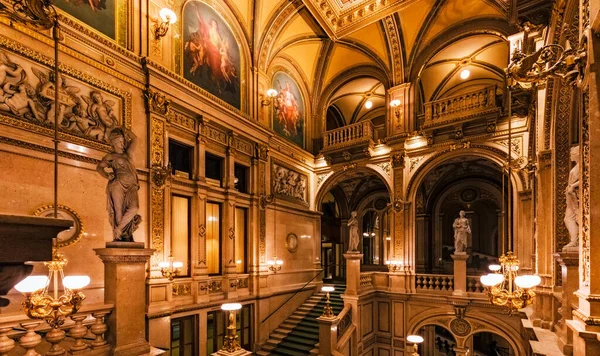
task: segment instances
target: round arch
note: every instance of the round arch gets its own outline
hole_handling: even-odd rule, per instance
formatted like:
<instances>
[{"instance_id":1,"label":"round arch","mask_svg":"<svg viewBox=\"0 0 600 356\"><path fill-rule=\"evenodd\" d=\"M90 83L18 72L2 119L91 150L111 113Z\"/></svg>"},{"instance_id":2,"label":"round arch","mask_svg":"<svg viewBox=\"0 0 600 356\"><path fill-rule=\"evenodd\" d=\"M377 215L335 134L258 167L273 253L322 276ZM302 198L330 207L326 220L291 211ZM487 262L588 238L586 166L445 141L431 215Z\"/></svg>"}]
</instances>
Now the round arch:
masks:
<instances>
[{"instance_id":1,"label":"round arch","mask_svg":"<svg viewBox=\"0 0 600 356\"><path fill-rule=\"evenodd\" d=\"M368 166L359 166L354 169L348 170L347 171L343 170L334 173L327 177L320 187L318 187L315 195L314 206L317 211L320 211L321 207L321 203L326 193L330 191L339 183L349 178L348 175L350 171L354 175L357 173L363 173L369 175L375 175L383 181L389 194L390 198L393 196L391 187L388 178L378 171Z\"/></svg>"},{"instance_id":2,"label":"round arch","mask_svg":"<svg viewBox=\"0 0 600 356\"><path fill-rule=\"evenodd\" d=\"M452 150L451 148L439 152L425 159L424 161L410 177L406 190L406 196L409 201L415 201L418 188L429 173L439 165L452 158L463 156L473 156L487 159L502 167L506 161L506 152L492 146L471 144L469 148L465 148ZM525 187L523 177L513 170L510 178L514 192L522 191ZM519 158L511 151L511 158L515 160Z\"/></svg>"},{"instance_id":3,"label":"round arch","mask_svg":"<svg viewBox=\"0 0 600 356\"><path fill-rule=\"evenodd\" d=\"M407 335L416 334L423 327L429 325L435 325L443 327L451 332L457 342L458 347L464 347L467 340L475 334L481 332L489 332L505 338L517 355L525 355L525 347L522 342L522 337L519 331L501 319L496 317L489 313L485 314L477 311L469 311L462 319L468 321L471 327L471 331L467 334L463 336L456 335L448 326L451 320L456 319L455 314L439 307L432 310L420 313L411 320L407 329ZM475 329L473 325L477 326Z\"/></svg>"}]
</instances>

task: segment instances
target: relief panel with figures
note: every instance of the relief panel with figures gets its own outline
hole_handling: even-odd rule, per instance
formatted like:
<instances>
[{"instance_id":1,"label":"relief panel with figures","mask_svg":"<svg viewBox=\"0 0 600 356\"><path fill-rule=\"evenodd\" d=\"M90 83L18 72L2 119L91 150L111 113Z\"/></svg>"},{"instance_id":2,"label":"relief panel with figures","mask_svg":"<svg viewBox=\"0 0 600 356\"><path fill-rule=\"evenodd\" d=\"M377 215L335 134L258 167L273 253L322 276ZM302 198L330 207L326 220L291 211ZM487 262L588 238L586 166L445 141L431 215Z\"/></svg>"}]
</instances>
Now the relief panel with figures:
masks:
<instances>
[{"instance_id":1,"label":"relief panel with figures","mask_svg":"<svg viewBox=\"0 0 600 356\"><path fill-rule=\"evenodd\" d=\"M303 174L297 172L293 170L273 162L272 168L273 180L273 194L285 198L290 198L293 200L299 201L303 203L308 203L307 192L307 177Z\"/></svg>"},{"instance_id":2,"label":"relief panel with figures","mask_svg":"<svg viewBox=\"0 0 600 356\"><path fill-rule=\"evenodd\" d=\"M53 70L42 66L7 51L0 50L0 121L22 127L32 127L36 131L47 133L53 128L55 115L54 86L55 84ZM123 115L125 103L122 97L97 89L85 84L81 81L61 74L59 93L58 118L59 128L61 132L70 134L75 140L84 143L100 143L102 148L108 147L108 135L113 128L123 124ZM113 93L118 94L118 90L114 89Z\"/></svg>"}]
</instances>

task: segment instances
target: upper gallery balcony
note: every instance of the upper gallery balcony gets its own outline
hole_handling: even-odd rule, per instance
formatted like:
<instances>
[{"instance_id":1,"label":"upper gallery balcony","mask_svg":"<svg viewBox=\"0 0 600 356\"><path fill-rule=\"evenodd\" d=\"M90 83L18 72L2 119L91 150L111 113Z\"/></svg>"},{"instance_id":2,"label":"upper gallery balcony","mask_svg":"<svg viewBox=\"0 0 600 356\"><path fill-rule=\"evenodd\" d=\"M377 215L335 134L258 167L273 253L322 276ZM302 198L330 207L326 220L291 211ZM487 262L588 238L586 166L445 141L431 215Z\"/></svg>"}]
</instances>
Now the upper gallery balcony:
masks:
<instances>
[{"instance_id":1,"label":"upper gallery balcony","mask_svg":"<svg viewBox=\"0 0 600 356\"><path fill-rule=\"evenodd\" d=\"M487 87L453 96L429 102L424 104L425 113L420 129L427 132L448 127L453 127L462 132L463 125L470 122L485 123L487 132L491 132L495 130L496 121L501 111L501 107L496 103L496 86L492 85Z\"/></svg>"},{"instance_id":2,"label":"upper gallery balcony","mask_svg":"<svg viewBox=\"0 0 600 356\"><path fill-rule=\"evenodd\" d=\"M357 153L368 152L368 149L374 145L374 128L373 124L370 120L366 120L353 124L330 130L325 132L322 153L328 155L338 152L344 152L345 155Z\"/></svg>"}]
</instances>

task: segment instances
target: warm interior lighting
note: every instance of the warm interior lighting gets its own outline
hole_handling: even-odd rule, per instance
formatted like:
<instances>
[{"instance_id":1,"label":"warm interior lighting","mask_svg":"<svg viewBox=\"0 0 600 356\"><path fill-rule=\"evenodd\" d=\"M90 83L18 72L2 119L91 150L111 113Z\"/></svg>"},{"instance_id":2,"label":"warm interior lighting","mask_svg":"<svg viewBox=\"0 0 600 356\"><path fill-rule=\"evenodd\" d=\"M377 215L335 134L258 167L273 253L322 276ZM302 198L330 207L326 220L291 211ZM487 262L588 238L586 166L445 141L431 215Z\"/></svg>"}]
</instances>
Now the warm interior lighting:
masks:
<instances>
[{"instance_id":1,"label":"warm interior lighting","mask_svg":"<svg viewBox=\"0 0 600 356\"><path fill-rule=\"evenodd\" d=\"M424 340L424 338L418 335L408 335L407 337L407 341L413 343L422 343Z\"/></svg>"},{"instance_id":2,"label":"warm interior lighting","mask_svg":"<svg viewBox=\"0 0 600 356\"><path fill-rule=\"evenodd\" d=\"M90 281L91 281L89 276L84 275L81 275L77 276L68 276L64 277L63 282L64 287L71 290L79 290L89 285Z\"/></svg>"},{"instance_id":3,"label":"warm interior lighting","mask_svg":"<svg viewBox=\"0 0 600 356\"><path fill-rule=\"evenodd\" d=\"M463 69L460 74L461 79L466 80L470 75L470 71L467 69Z\"/></svg>"},{"instance_id":4,"label":"warm interior lighting","mask_svg":"<svg viewBox=\"0 0 600 356\"><path fill-rule=\"evenodd\" d=\"M505 277L501 274L497 273L494 273L490 274L484 275L480 277L480 280L483 285L487 287L491 287L499 284L503 282Z\"/></svg>"},{"instance_id":5,"label":"warm interior lighting","mask_svg":"<svg viewBox=\"0 0 600 356\"><path fill-rule=\"evenodd\" d=\"M523 275L515 278L515 283L519 288L528 289L538 285L541 283L541 279L539 276L535 275Z\"/></svg>"},{"instance_id":6,"label":"warm interior lighting","mask_svg":"<svg viewBox=\"0 0 600 356\"><path fill-rule=\"evenodd\" d=\"M18 291L22 293L32 293L36 291L40 290L44 288L49 284L49 280L47 276L37 275L29 276L17 284L14 288Z\"/></svg>"},{"instance_id":7,"label":"warm interior lighting","mask_svg":"<svg viewBox=\"0 0 600 356\"><path fill-rule=\"evenodd\" d=\"M161 274L170 281L171 281L181 273L180 267L181 269L183 266L183 262L178 261L174 261L172 253L169 257L169 261L165 261L159 262L158 266L161 268Z\"/></svg>"},{"instance_id":8,"label":"warm interior lighting","mask_svg":"<svg viewBox=\"0 0 600 356\"><path fill-rule=\"evenodd\" d=\"M271 98L276 96L278 95L278 91L275 89L271 88L266 91L266 95Z\"/></svg>"},{"instance_id":9,"label":"warm interior lighting","mask_svg":"<svg viewBox=\"0 0 600 356\"><path fill-rule=\"evenodd\" d=\"M159 11L159 15L162 21L171 24L175 23L177 20L177 16L174 11L168 8L163 8Z\"/></svg>"},{"instance_id":10,"label":"warm interior lighting","mask_svg":"<svg viewBox=\"0 0 600 356\"><path fill-rule=\"evenodd\" d=\"M323 311L322 317L328 318L332 318L335 317L332 308L330 304L330 295L329 293L334 291L336 289L332 286L323 286L320 291L326 292L326 304Z\"/></svg>"},{"instance_id":11,"label":"warm interior lighting","mask_svg":"<svg viewBox=\"0 0 600 356\"><path fill-rule=\"evenodd\" d=\"M221 309L225 311L231 311L240 310L242 307L243 306L239 303L226 303L221 306Z\"/></svg>"},{"instance_id":12,"label":"warm interior lighting","mask_svg":"<svg viewBox=\"0 0 600 356\"><path fill-rule=\"evenodd\" d=\"M367 109L371 109L373 105L372 101L371 100L367 100L365 103L365 108Z\"/></svg>"},{"instance_id":13,"label":"warm interior lighting","mask_svg":"<svg viewBox=\"0 0 600 356\"><path fill-rule=\"evenodd\" d=\"M394 108L399 106L401 103L402 102L398 99L393 99L395 100L391 100L389 105Z\"/></svg>"},{"instance_id":14,"label":"warm interior lighting","mask_svg":"<svg viewBox=\"0 0 600 356\"><path fill-rule=\"evenodd\" d=\"M488 267L491 271L496 272L500 270L501 268L501 266L497 264L491 264L493 265L489 265Z\"/></svg>"}]
</instances>

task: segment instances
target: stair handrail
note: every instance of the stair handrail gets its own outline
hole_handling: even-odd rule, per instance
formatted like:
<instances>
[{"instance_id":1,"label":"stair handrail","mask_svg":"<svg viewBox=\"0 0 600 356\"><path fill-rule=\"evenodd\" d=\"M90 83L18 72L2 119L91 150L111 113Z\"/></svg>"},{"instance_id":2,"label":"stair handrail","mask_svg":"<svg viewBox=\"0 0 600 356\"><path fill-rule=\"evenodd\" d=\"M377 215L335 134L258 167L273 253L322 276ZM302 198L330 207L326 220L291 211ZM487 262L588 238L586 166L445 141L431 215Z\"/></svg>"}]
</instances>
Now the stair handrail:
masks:
<instances>
[{"instance_id":1,"label":"stair handrail","mask_svg":"<svg viewBox=\"0 0 600 356\"><path fill-rule=\"evenodd\" d=\"M325 266L322 265L322 269L298 290L290 297L275 310L268 315L264 320L262 320L260 324L262 324L265 322L288 302L296 296L299 292L303 291L305 287L309 284L322 273L326 270L324 269L338 264L334 262L330 264Z\"/></svg>"}]
</instances>

